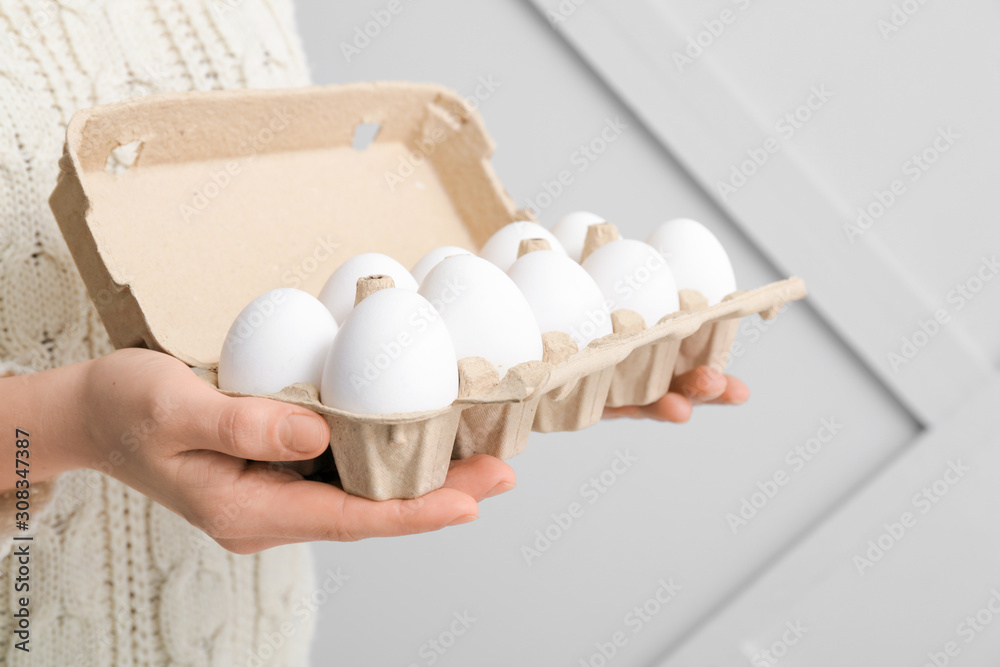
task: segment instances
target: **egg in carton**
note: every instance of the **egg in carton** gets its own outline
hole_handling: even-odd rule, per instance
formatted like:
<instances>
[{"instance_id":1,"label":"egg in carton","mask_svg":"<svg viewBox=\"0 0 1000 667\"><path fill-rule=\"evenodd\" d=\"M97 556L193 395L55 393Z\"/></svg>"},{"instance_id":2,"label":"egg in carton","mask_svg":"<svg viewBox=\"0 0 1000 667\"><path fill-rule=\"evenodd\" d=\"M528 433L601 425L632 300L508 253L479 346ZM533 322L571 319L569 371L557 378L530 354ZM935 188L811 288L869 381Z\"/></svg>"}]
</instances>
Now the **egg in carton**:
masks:
<instances>
[{"instance_id":1,"label":"egg in carton","mask_svg":"<svg viewBox=\"0 0 1000 667\"><path fill-rule=\"evenodd\" d=\"M774 318L786 302L805 297L805 285L797 277L751 291L732 291L712 306L697 290L679 289L677 311L665 315L651 327L647 327L643 317L631 309L617 309L610 313L614 334L593 341L584 351L578 351L572 340L554 333L547 334L547 360L557 364L536 414L534 430L542 432L577 430L593 425L602 417L603 408L651 404L667 394L673 377L704 364L721 372L726 368L741 317L758 313L765 319ZM613 224L601 221L588 227L581 257L582 262L597 249L621 237ZM723 281L709 281L713 287L735 282L724 277Z\"/></svg>"},{"instance_id":2,"label":"egg in carton","mask_svg":"<svg viewBox=\"0 0 1000 667\"><path fill-rule=\"evenodd\" d=\"M457 94L440 86L406 83L358 83L286 90L250 90L163 94L80 111L70 120L58 183L49 202L97 311L115 347L144 347L176 356L217 387L215 371L226 333L243 306L275 287L294 287L316 296L328 275L350 256L377 248L411 265L430 249L446 245L475 250L506 224L523 219L488 163L494 147L477 113ZM603 400L630 375L619 368L637 349L682 339L715 322L762 311L775 312L783 302L804 296L802 283L793 278L634 332L625 327L576 351L557 335L545 335L542 359L511 368L500 381L474 359L461 360L456 401L439 409L388 414L359 414L322 405L317 386L301 382L264 395L315 410L330 423L332 462L346 491L372 499L415 497L442 486L451 458L485 450L506 459L522 450L530 429L545 431L580 429L599 419ZM302 471L323 476L330 457L306 465ZM364 128L374 129L374 140L365 141Z\"/></svg>"},{"instance_id":3,"label":"egg in carton","mask_svg":"<svg viewBox=\"0 0 1000 667\"><path fill-rule=\"evenodd\" d=\"M588 373L580 363L573 364L573 375L566 376L561 372L567 369L566 362L580 351L575 339L565 331L547 331L542 334L543 363L531 362L534 373L518 384L528 395L522 401L523 408L516 416L516 436L503 444L499 451L488 452L501 458L522 451L527 440L529 429L538 432L575 431L591 426L601 418L613 371L605 357L600 367ZM463 418L465 441L471 443L489 442L491 433L477 427L482 420L498 423L505 420L502 409L494 407L467 411ZM519 241L518 260L530 252L551 250L550 240L543 238L527 238ZM456 448L456 457L462 457L485 449L481 444L470 446L460 443ZM559 290L572 289L571 285L553 284L549 281L540 288L559 294ZM532 218L530 212L522 212L526 220Z\"/></svg>"},{"instance_id":4,"label":"egg in carton","mask_svg":"<svg viewBox=\"0 0 1000 667\"><path fill-rule=\"evenodd\" d=\"M730 323L755 312L772 318L788 300L803 298L805 291L801 280L794 278L751 291L734 293L712 308L696 291L684 297L686 306L647 328L638 313L619 309L610 314L616 328L612 334L596 339L580 351L571 336L555 330L542 334L543 360L515 364L501 379L494 364L478 356L458 359L458 396L452 405L437 411L389 416L351 414L317 406L315 400L306 406L325 414L335 434L330 445L343 488L351 493L374 499L416 497L443 485L450 460L485 454L506 460L524 451L530 432L574 431L589 427L600 419L605 407L620 399L622 405L651 403L665 394L684 343L692 340L692 361L707 362L714 345L731 345L732 339L711 336L713 331L731 328ZM357 303L373 290L393 286L390 278L374 276L358 280ZM519 255L548 247L543 239L522 240ZM595 231L595 248L602 238L611 238L606 225Z\"/></svg>"},{"instance_id":5,"label":"egg in carton","mask_svg":"<svg viewBox=\"0 0 1000 667\"><path fill-rule=\"evenodd\" d=\"M633 310L617 309L610 313L613 335L594 341L587 356L598 360L594 367L577 373L586 372L581 376L552 381L558 385L544 394L536 414L534 430L540 432L579 430L591 426L601 418L604 408L632 405L646 405L656 401L667 393L686 329L681 329L661 339L633 350L623 358L610 360L608 349L615 349L614 341L625 339L646 329L643 317ZM558 365L566 362L580 351L569 335L558 332L548 332L545 336L546 361ZM621 237L616 227L607 221L588 226L580 260L584 261L597 249ZM703 299L699 301L695 292L687 291L681 305L681 311L693 311L706 306ZM548 246L544 240L537 239L530 242L522 242L522 253ZM667 321L680 315L680 311L665 316L661 321ZM581 369L581 361L577 360L571 368ZM705 325L710 332L714 324Z\"/></svg>"},{"instance_id":6,"label":"egg in carton","mask_svg":"<svg viewBox=\"0 0 1000 667\"><path fill-rule=\"evenodd\" d=\"M534 415L532 430L540 432L571 431L587 428L601 419L605 407L649 404L666 395L674 375L703 364L724 371L740 318L758 311L764 318L772 318L787 301L802 298L806 290L799 279L794 278L750 292L740 291L727 295L718 306L710 307L705 297L693 290L681 290L678 299L680 308L647 328L641 315L628 309L619 309L610 313L614 333L594 340L582 351L567 333L552 330L543 334L544 362L550 368L543 384L536 373L531 383L509 391L519 394L516 418L504 419L506 408L496 405L488 407L490 429L477 430L478 419L468 420L469 412L462 416L469 445L455 447L456 458L484 452L504 459L523 450L525 415ZM581 259L607 243L620 238L616 228L610 222L590 225ZM529 252L549 249L546 239L526 239L521 242L519 257ZM495 424L505 424L508 439L493 437ZM495 376L483 386L489 387L496 384ZM530 396L536 386L536 396Z\"/></svg>"}]
</instances>

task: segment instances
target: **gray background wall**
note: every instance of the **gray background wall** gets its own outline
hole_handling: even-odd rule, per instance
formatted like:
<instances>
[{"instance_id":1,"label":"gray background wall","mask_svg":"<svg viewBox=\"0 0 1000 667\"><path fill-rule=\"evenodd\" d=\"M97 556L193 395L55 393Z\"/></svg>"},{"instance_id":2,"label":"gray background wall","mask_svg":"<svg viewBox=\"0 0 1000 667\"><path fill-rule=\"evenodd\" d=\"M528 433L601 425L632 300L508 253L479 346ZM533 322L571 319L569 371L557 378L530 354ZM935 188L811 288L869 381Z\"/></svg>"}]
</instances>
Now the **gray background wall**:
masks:
<instances>
[{"instance_id":1,"label":"gray background wall","mask_svg":"<svg viewBox=\"0 0 1000 667\"><path fill-rule=\"evenodd\" d=\"M887 367L886 357L949 297L1000 244L998 228L985 214L997 165L995 45L985 34L999 10L985 1L921 7L902 30L884 39L877 22L892 12L893 2L637 2L411 2L349 62L340 48L388 2L299 2L297 13L317 83L389 79L439 82L472 97L483 80L493 84L479 107L498 146L493 165L518 204L526 205L564 168L575 180L539 217L547 225L574 209L594 210L637 239L669 217L693 217L710 226L730 252L741 287L754 287L794 273L805 277L814 296L791 306L773 323L745 320L740 336L744 351L730 368L751 386L752 400L738 409L702 406L687 426L615 420L575 434L534 435L527 451L511 461L520 482L516 490L483 504L478 522L427 536L314 546L319 574L338 568L351 578L320 610L314 665L599 665L599 647L621 630L628 641L615 651L614 665L768 665L761 651L780 641L788 622L806 628L781 658L781 665L918 664L955 634L955 624L984 604L999 579L992 490L995 388L999 289L988 283L901 373ZM846 244L842 225L898 175L907 157L933 140L937 126L958 125L963 138L858 244ZM836 94L738 195L724 201L715 187L780 118L825 82ZM973 471L893 548L885 563L860 576L853 559L911 504L911 497L961 456ZM735 535L725 517L779 469L792 479ZM736 18L690 66L678 71L672 54L725 9ZM529 565L521 552L574 501L582 501L585 513L539 558ZM627 451L638 461L594 503L581 496L581 486ZM573 154L616 118L628 128L584 171L577 169ZM796 470L785 455L815 435L826 419L844 425L815 458ZM951 664L1000 653L1000 631L986 626ZM639 622L632 610L653 598L662 579L681 587L673 599ZM448 636L455 613L476 619L461 637ZM555 31L542 12L572 7ZM980 17L979 30L958 15L967 10ZM450 645L442 655L428 647L434 638Z\"/></svg>"}]
</instances>

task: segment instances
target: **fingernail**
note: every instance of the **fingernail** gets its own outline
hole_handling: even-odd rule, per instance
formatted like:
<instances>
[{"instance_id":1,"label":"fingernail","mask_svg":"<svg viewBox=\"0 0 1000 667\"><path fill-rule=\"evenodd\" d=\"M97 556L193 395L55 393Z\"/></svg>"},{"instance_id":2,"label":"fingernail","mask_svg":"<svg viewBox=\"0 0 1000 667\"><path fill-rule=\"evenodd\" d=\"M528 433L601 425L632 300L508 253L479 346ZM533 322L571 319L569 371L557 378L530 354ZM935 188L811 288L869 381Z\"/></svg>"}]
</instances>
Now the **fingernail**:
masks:
<instances>
[{"instance_id":1,"label":"fingernail","mask_svg":"<svg viewBox=\"0 0 1000 667\"><path fill-rule=\"evenodd\" d=\"M508 481L501 481L490 490L483 498L490 498L507 492L516 487L516 484Z\"/></svg>"},{"instance_id":2,"label":"fingernail","mask_svg":"<svg viewBox=\"0 0 1000 667\"><path fill-rule=\"evenodd\" d=\"M292 451L303 453L314 453L321 445L326 436L323 425L318 418L306 415L296 414L285 418L281 424L279 434L280 441L284 447Z\"/></svg>"},{"instance_id":3,"label":"fingernail","mask_svg":"<svg viewBox=\"0 0 1000 667\"><path fill-rule=\"evenodd\" d=\"M474 521L478 518L477 515L470 515L461 516L447 525L450 526L455 526L467 523Z\"/></svg>"}]
</instances>

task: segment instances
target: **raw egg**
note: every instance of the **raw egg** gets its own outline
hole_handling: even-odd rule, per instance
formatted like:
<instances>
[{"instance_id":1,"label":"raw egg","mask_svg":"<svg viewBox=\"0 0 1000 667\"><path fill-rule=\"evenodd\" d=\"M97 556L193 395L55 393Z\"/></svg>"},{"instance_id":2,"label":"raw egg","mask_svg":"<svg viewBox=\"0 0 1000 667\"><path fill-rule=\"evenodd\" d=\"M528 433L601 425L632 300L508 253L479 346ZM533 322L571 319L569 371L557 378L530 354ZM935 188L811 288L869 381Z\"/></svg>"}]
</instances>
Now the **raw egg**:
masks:
<instances>
[{"instance_id":1,"label":"raw egg","mask_svg":"<svg viewBox=\"0 0 1000 667\"><path fill-rule=\"evenodd\" d=\"M330 277L320 292L319 299L330 311L338 322L343 322L354 307L358 280L369 275L386 275L392 278L397 288L416 290L419 285L406 268L393 258L380 253L364 253L352 257L339 266Z\"/></svg>"},{"instance_id":2,"label":"raw egg","mask_svg":"<svg viewBox=\"0 0 1000 667\"><path fill-rule=\"evenodd\" d=\"M275 393L294 383L310 383L319 387L326 357L338 330L337 322L326 307L316 298L301 290L290 288L280 288L268 292L255 299L237 316L224 341L218 366L218 385L221 390L249 394Z\"/></svg>"},{"instance_id":3,"label":"raw egg","mask_svg":"<svg viewBox=\"0 0 1000 667\"><path fill-rule=\"evenodd\" d=\"M610 310L629 309L641 315L647 327L653 326L663 317L679 309L678 291L671 269L663 256L653 247L640 241L620 239L598 247L584 261L582 265L598 285L607 301Z\"/></svg>"},{"instance_id":4,"label":"raw egg","mask_svg":"<svg viewBox=\"0 0 1000 667\"><path fill-rule=\"evenodd\" d=\"M530 306L510 277L490 262L472 255L461 255L446 258L430 271L420 286L419 293L432 303L441 316L450 333L459 359L476 356L483 358L494 365L501 379L511 367L523 362L542 359L542 345L541 334Z\"/></svg>"},{"instance_id":5,"label":"raw egg","mask_svg":"<svg viewBox=\"0 0 1000 667\"><path fill-rule=\"evenodd\" d=\"M506 225L493 234L481 249L480 256L505 271L517 260L521 241L528 239L544 239L549 243L550 249L565 255L566 252L555 236L539 224L528 221L517 221Z\"/></svg>"},{"instance_id":6,"label":"raw egg","mask_svg":"<svg viewBox=\"0 0 1000 667\"><path fill-rule=\"evenodd\" d=\"M587 271L569 257L550 250L539 250L522 255L509 269L508 274L526 299L542 332L561 331L571 336L581 350L593 340L612 333L610 314L601 290Z\"/></svg>"},{"instance_id":7,"label":"raw egg","mask_svg":"<svg viewBox=\"0 0 1000 667\"><path fill-rule=\"evenodd\" d=\"M726 252L716 237L703 225L691 219L676 219L661 224L650 236L647 242L659 251L667 261L674 275L678 289L690 289L699 291L707 300L709 305L714 305L737 289L733 268Z\"/></svg>"},{"instance_id":8,"label":"raw egg","mask_svg":"<svg viewBox=\"0 0 1000 667\"><path fill-rule=\"evenodd\" d=\"M429 411L447 407L458 397L458 370L456 353L448 329L433 306L415 291L397 288L388 288L373 293L358 304L344 321L330 351L322 377L320 396L322 404L356 414L387 414Z\"/></svg>"},{"instance_id":9,"label":"raw egg","mask_svg":"<svg viewBox=\"0 0 1000 667\"><path fill-rule=\"evenodd\" d=\"M433 268L444 259L450 256L459 255L467 255L474 254L463 248L456 246L443 246L434 249L425 254L414 266L411 270L411 274L417 283L422 283L427 274Z\"/></svg>"},{"instance_id":10,"label":"raw egg","mask_svg":"<svg viewBox=\"0 0 1000 667\"><path fill-rule=\"evenodd\" d=\"M551 230L553 234L561 244L570 258L580 263L588 228L592 225L607 221L593 213L581 211L569 214L558 221Z\"/></svg>"}]
</instances>

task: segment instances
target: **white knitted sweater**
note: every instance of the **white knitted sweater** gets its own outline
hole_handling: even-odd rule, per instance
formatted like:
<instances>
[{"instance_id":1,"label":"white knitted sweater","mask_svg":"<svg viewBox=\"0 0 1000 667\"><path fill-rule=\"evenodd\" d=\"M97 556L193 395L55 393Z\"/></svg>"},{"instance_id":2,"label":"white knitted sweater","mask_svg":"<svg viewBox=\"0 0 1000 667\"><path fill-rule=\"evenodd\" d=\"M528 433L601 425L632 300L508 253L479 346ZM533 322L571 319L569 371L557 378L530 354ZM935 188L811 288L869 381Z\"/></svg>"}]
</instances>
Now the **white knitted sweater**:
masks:
<instances>
[{"instance_id":1,"label":"white knitted sweater","mask_svg":"<svg viewBox=\"0 0 1000 667\"><path fill-rule=\"evenodd\" d=\"M75 110L154 92L227 88L292 86L309 83L289 1L283 0L0 0L0 371L31 372L85 359L111 350L46 201L56 182L67 122ZM281 547L250 557L227 553L179 517L118 482L93 471L77 471L41 487L31 504L35 534L31 549L31 653L13 648L11 621L17 563L10 556L10 505L0 506L0 664L68 667L148 665L304 665L314 617L312 564L306 546Z\"/></svg>"}]
</instances>

